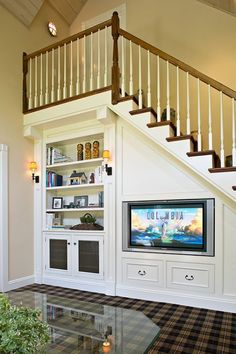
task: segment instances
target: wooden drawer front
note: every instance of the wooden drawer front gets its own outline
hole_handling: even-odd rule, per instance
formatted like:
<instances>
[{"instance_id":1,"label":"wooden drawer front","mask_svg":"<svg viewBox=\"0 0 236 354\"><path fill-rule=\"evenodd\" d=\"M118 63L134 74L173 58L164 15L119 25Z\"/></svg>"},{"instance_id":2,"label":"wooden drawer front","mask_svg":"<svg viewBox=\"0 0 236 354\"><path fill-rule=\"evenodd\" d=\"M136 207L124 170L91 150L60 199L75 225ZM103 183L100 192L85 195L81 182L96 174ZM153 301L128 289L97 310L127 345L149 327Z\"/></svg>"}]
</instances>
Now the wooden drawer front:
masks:
<instances>
[{"instance_id":1,"label":"wooden drawer front","mask_svg":"<svg viewBox=\"0 0 236 354\"><path fill-rule=\"evenodd\" d=\"M178 263L171 262L167 262L167 287L172 288L184 289L189 290L207 292L214 292L214 265L200 264Z\"/></svg>"},{"instance_id":2,"label":"wooden drawer front","mask_svg":"<svg viewBox=\"0 0 236 354\"><path fill-rule=\"evenodd\" d=\"M139 260L125 259L123 262L123 278L126 283L132 285L139 284L140 282L145 283L145 286L149 284L153 286L158 285L158 286L162 285L163 279L163 267L161 261L147 261Z\"/></svg>"}]
</instances>

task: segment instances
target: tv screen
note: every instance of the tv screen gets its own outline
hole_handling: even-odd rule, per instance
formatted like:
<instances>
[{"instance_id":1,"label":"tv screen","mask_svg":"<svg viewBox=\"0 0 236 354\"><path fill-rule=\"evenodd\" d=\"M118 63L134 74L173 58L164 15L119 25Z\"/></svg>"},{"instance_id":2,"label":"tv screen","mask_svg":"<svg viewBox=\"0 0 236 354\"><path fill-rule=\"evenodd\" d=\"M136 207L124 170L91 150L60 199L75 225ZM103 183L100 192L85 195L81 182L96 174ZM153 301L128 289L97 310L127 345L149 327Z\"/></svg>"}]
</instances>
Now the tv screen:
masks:
<instances>
[{"instance_id":1,"label":"tv screen","mask_svg":"<svg viewBox=\"0 0 236 354\"><path fill-rule=\"evenodd\" d=\"M169 251L173 253L199 254L214 255L214 199L196 199L194 200L180 200L133 202L123 202L123 250L139 251L143 250L150 251Z\"/></svg>"}]
</instances>

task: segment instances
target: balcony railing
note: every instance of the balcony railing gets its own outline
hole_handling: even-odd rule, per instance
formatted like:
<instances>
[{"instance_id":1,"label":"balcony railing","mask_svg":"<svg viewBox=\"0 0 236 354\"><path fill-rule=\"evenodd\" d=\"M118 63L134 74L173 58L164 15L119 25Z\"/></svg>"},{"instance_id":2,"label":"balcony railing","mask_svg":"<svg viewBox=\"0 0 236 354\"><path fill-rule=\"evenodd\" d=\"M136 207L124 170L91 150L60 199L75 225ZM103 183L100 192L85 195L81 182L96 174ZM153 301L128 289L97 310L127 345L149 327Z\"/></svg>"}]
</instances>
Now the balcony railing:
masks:
<instances>
[{"instance_id":1,"label":"balcony railing","mask_svg":"<svg viewBox=\"0 0 236 354\"><path fill-rule=\"evenodd\" d=\"M236 140L235 106L236 92L159 49L125 31L119 27L119 20L118 15L115 11L111 19L63 40L53 45L28 55L24 53L23 58L23 111L26 113L110 89L112 90L112 104L116 104L126 96L135 96L138 101L139 110L144 107L155 108L157 121L174 119L176 127L176 136L195 134L197 140L197 152L214 150L220 155L221 167L225 167L225 155L232 155L232 165L236 166Z\"/></svg>"}]
</instances>

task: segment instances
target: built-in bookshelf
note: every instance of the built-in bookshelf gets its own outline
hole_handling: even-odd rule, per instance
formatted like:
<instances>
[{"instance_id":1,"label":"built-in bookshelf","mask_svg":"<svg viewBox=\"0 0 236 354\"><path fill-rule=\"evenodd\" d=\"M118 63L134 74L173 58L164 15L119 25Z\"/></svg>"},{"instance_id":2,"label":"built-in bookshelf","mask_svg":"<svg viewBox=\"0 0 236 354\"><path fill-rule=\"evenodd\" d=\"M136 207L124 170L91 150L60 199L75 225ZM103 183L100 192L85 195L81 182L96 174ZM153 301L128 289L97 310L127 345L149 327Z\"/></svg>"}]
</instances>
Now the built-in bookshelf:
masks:
<instances>
[{"instance_id":1,"label":"built-in bookshelf","mask_svg":"<svg viewBox=\"0 0 236 354\"><path fill-rule=\"evenodd\" d=\"M104 225L104 177L102 153L104 148L103 143L103 134L87 136L82 138L60 141L52 143L46 145L45 188L45 208L46 216L44 229L48 231L56 229L64 229L68 231L71 227L80 223L80 219L86 212L96 218L96 223L102 226Z\"/></svg>"}]
</instances>

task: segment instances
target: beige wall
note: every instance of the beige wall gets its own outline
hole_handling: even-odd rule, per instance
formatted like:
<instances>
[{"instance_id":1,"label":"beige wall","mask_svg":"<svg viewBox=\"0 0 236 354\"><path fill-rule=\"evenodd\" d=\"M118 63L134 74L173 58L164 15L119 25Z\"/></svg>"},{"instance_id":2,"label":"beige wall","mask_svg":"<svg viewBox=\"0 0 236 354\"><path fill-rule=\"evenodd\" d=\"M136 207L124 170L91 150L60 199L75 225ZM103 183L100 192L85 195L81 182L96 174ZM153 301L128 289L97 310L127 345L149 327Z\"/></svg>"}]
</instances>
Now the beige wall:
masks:
<instances>
[{"instance_id":1,"label":"beige wall","mask_svg":"<svg viewBox=\"0 0 236 354\"><path fill-rule=\"evenodd\" d=\"M92 0L88 0L82 9L80 13L74 21L72 25L71 26L70 31L72 34L77 33L81 31L81 28L82 22L89 20L97 16L117 7L126 2L127 1L121 0L102 0L96 1Z\"/></svg>"},{"instance_id":2,"label":"beige wall","mask_svg":"<svg viewBox=\"0 0 236 354\"><path fill-rule=\"evenodd\" d=\"M53 19L59 28L59 36L57 40L68 35L68 27L64 21L62 21L57 13L53 13L52 9L47 3L43 5L37 18L33 23L30 29L27 28L0 6L0 25L1 41L0 70L0 143L9 145L9 280L12 280L33 274L33 184L29 173L27 170L29 161L33 159L33 143L23 137L22 95L22 52L30 52L56 41L47 32L46 25L49 19Z\"/></svg>"},{"instance_id":3,"label":"beige wall","mask_svg":"<svg viewBox=\"0 0 236 354\"><path fill-rule=\"evenodd\" d=\"M235 17L205 5L195 0L144 0L146 1L127 0L127 30L149 42L177 58L182 60L208 75L235 89L236 89L236 72L235 68L236 48L235 44L236 22Z\"/></svg>"}]
</instances>

